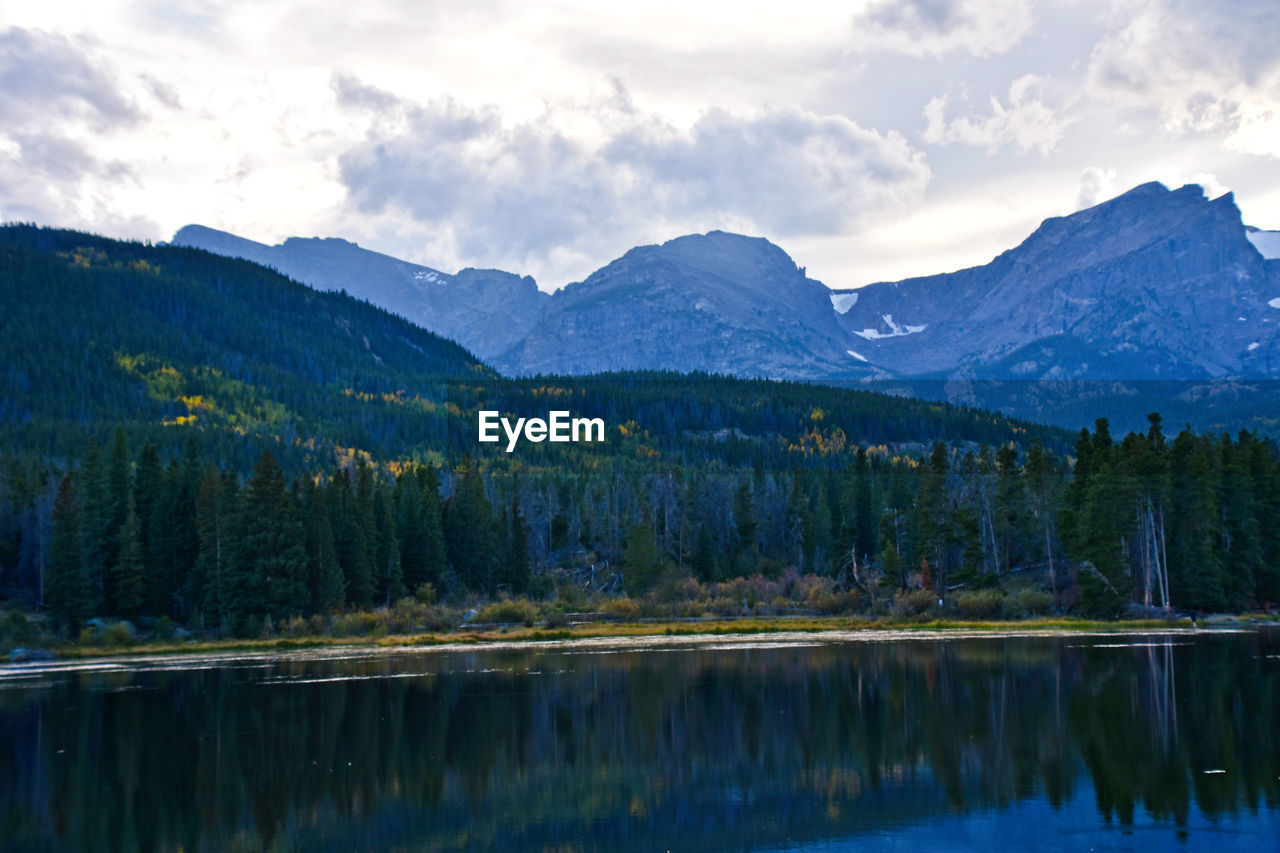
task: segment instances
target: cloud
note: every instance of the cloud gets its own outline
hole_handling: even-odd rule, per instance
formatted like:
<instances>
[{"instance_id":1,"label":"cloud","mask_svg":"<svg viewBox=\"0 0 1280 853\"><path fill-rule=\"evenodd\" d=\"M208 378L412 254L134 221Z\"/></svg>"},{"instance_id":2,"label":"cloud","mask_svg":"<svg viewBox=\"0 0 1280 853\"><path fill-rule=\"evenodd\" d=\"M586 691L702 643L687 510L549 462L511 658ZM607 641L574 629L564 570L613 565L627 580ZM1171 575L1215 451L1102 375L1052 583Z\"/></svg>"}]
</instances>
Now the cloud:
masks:
<instances>
[{"instance_id":1,"label":"cloud","mask_svg":"<svg viewBox=\"0 0 1280 853\"><path fill-rule=\"evenodd\" d=\"M1005 53L1019 43L1032 27L1033 21L1029 0L875 0L855 16L853 23L856 41L866 48L887 50L918 57L943 55L958 52L982 56Z\"/></svg>"},{"instance_id":2,"label":"cloud","mask_svg":"<svg viewBox=\"0 0 1280 853\"><path fill-rule=\"evenodd\" d=\"M339 171L350 203L359 214L407 216L421 231L433 233L437 250L453 249L460 263L496 262L542 275L556 272L556 259L597 256L602 245L651 241L687 231L724 227L782 237L840 234L871 217L897 211L921 197L931 175L922 155L900 135L865 129L843 116L817 115L798 108L767 108L747 115L711 108L686 128L636 108L618 83L608 95L588 103L554 106L533 120L511 124L494 108L471 108L446 98L418 105L341 75L332 84L340 104L373 115L368 136L339 157Z\"/></svg>"},{"instance_id":3,"label":"cloud","mask_svg":"<svg viewBox=\"0 0 1280 853\"><path fill-rule=\"evenodd\" d=\"M1280 52L1275 49L1280 36L1280 5L1271 0L1241 0L1228 4L1198 2L1194 0L1130 0L1117 4L1113 30L1092 49L1088 70L1088 84L1093 95L1115 102L1138 116L1152 117L1173 136L1204 132L1222 134L1226 147L1250 153L1280 156L1280 147L1275 144L1280 125Z\"/></svg>"},{"instance_id":4,"label":"cloud","mask_svg":"<svg viewBox=\"0 0 1280 853\"><path fill-rule=\"evenodd\" d=\"M82 121L97 129L131 123L139 117L137 110L121 93L112 77L88 56L84 49L63 36L14 27L0 33L0 126L10 128L35 122L42 124L66 120Z\"/></svg>"},{"instance_id":5,"label":"cloud","mask_svg":"<svg viewBox=\"0 0 1280 853\"><path fill-rule=\"evenodd\" d=\"M1081 173L1076 204L1078 209L1088 208L1116 195L1116 184L1117 170L1098 167L1088 167Z\"/></svg>"},{"instance_id":6,"label":"cloud","mask_svg":"<svg viewBox=\"0 0 1280 853\"><path fill-rule=\"evenodd\" d=\"M14 27L0 33L0 218L58 222L92 222L96 224L119 221L107 199L90 185L129 179L130 172L126 164L94 155L89 141L120 128L136 125L143 117L134 104L122 93L111 73L83 46L63 36Z\"/></svg>"},{"instance_id":7,"label":"cloud","mask_svg":"<svg viewBox=\"0 0 1280 853\"><path fill-rule=\"evenodd\" d=\"M944 95L931 99L923 110L927 125L922 137L931 144L960 143L985 148L990 155L1007 146L1011 146L1021 153L1036 151L1045 157L1062 138L1065 122L1056 110L1045 103L1043 92L1047 82L1038 76L1030 74L1017 78L1010 87L1006 105L993 96L990 100L991 114L983 118L960 117L947 121L948 96Z\"/></svg>"}]
</instances>

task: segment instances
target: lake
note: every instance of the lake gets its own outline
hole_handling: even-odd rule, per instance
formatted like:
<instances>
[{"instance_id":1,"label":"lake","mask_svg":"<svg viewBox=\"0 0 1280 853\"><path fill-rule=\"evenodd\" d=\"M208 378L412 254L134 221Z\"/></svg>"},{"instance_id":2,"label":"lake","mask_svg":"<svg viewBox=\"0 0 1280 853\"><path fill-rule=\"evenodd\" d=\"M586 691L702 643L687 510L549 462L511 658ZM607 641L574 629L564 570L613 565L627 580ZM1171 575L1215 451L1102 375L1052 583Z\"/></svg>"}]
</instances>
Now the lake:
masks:
<instances>
[{"instance_id":1,"label":"lake","mask_svg":"<svg viewBox=\"0 0 1280 853\"><path fill-rule=\"evenodd\" d=\"M429 650L331 650L271 657L223 656L0 667L0 848L7 850L564 850L1080 850L1278 850L1280 840L1280 630L1238 632L947 638L857 634L673 640Z\"/></svg>"}]
</instances>

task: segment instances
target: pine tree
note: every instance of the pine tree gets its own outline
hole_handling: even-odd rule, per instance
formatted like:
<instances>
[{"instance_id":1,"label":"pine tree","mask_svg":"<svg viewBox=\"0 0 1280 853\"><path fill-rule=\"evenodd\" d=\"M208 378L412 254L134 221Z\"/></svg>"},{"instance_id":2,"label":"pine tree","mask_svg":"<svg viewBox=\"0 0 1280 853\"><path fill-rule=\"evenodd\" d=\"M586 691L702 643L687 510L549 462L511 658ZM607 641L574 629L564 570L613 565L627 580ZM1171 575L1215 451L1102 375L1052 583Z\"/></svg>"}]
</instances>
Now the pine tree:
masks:
<instances>
[{"instance_id":1,"label":"pine tree","mask_svg":"<svg viewBox=\"0 0 1280 853\"><path fill-rule=\"evenodd\" d=\"M474 462L467 454L460 468L457 487L446 508L444 519L445 542L450 563L461 581L468 589L490 592L493 584L492 571L495 555L495 536L492 507L484 493L484 483Z\"/></svg>"},{"instance_id":2,"label":"pine tree","mask_svg":"<svg viewBox=\"0 0 1280 853\"><path fill-rule=\"evenodd\" d=\"M156 447L149 442L142 449L138 461L133 492L136 510L141 523L141 543L145 568L145 612L156 616L168 613L170 602L167 568L162 557L153 551L151 539L153 532L159 532L163 525L163 504L165 497L164 471Z\"/></svg>"},{"instance_id":3,"label":"pine tree","mask_svg":"<svg viewBox=\"0 0 1280 853\"><path fill-rule=\"evenodd\" d=\"M405 592L402 576L401 558L396 532L396 523L392 497L389 490L380 482L375 491L374 501L375 507L375 559L377 590L378 597L387 604L404 596Z\"/></svg>"},{"instance_id":4,"label":"pine tree","mask_svg":"<svg viewBox=\"0 0 1280 853\"><path fill-rule=\"evenodd\" d=\"M622 561L624 582L629 595L637 595L647 592L655 586L661 575L663 566L651 524L646 521L636 526L628 538Z\"/></svg>"},{"instance_id":5,"label":"pine tree","mask_svg":"<svg viewBox=\"0 0 1280 853\"><path fill-rule=\"evenodd\" d=\"M512 502L505 519L507 528L501 583L505 584L509 591L515 595L522 594L528 587L531 576L531 565L528 544L528 528L524 520L520 505L520 492L518 484L513 492Z\"/></svg>"},{"instance_id":6,"label":"pine tree","mask_svg":"<svg viewBox=\"0 0 1280 853\"><path fill-rule=\"evenodd\" d=\"M757 523L754 516L754 506L749 483L743 481L734 494L733 510L734 536L728 560L731 574L742 576L748 575L755 570L759 560L756 542Z\"/></svg>"},{"instance_id":7,"label":"pine tree","mask_svg":"<svg viewBox=\"0 0 1280 853\"><path fill-rule=\"evenodd\" d=\"M710 533L706 526L699 526L690 566L694 577L701 581L706 582L717 580L714 547Z\"/></svg>"},{"instance_id":8,"label":"pine tree","mask_svg":"<svg viewBox=\"0 0 1280 853\"><path fill-rule=\"evenodd\" d=\"M1171 597L1179 606L1206 611L1224 610L1228 602L1216 539L1219 532L1219 507L1209 439L1195 436L1185 430L1175 438L1170 451L1170 515L1179 521L1168 530L1168 553Z\"/></svg>"},{"instance_id":9,"label":"pine tree","mask_svg":"<svg viewBox=\"0 0 1280 853\"><path fill-rule=\"evenodd\" d=\"M872 485L871 471L865 447L858 447L853 468L854 481L853 508L852 520L853 524L852 547L856 549L860 559L864 559L875 551L876 543L876 521L873 510Z\"/></svg>"},{"instance_id":10,"label":"pine tree","mask_svg":"<svg viewBox=\"0 0 1280 853\"><path fill-rule=\"evenodd\" d=\"M304 521L307 532L308 573L311 603L314 610L320 613L332 613L341 609L345 601L345 581L338 562L326 491L319 488L310 477L302 483Z\"/></svg>"},{"instance_id":11,"label":"pine tree","mask_svg":"<svg viewBox=\"0 0 1280 853\"><path fill-rule=\"evenodd\" d=\"M372 606L378 586L376 563L377 533L377 519L374 502L373 471L366 461L361 459L356 468L356 487L351 504L351 510L347 518L348 534L352 536L351 547L352 563L344 567L349 601L357 607L366 608Z\"/></svg>"},{"instance_id":12,"label":"pine tree","mask_svg":"<svg viewBox=\"0 0 1280 853\"><path fill-rule=\"evenodd\" d=\"M201 479L197 497L196 518L198 548L191 586L198 611L217 622L227 632L235 628L248 602L235 594L239 577L237 566L237 507L238 485L232 471L221 474L210 465L205 471Z\"/></svg>"},{"instance_id":13,"label":"pine tree","mask_svg":"<svg viewBox=\"0 0 1280 853\"><path fill-rule=\"evenodd\" d=\"M60 483L53 507L53 527L50 548L48 574L45 591L45 600L54 623L70 632L90 616L91 599L78 501L70 476L64 476Z\"/></svg>"},{"instance_id":14,"label":"pine tree","mask_svg":"<svg viewBox=\"0 0 1280 853\"><path fill-rule=\"evenodd\" d=\"M443 513L438 472L433 464L418 469L416 473L422 501L421 520L421 544L424 573L424 580L439 587L448 566L448 556L444 538Z\"/></svg>"},{"instance_id":15,"label":"pine tree","mask_svg":"<svg viewBox=\"0 0 1280 853\"><path fill-rule=\"evenodd\" d=\"M128 495L125 521L120 536L120 548L118 560L112 570L113 611L123 618L132 619L136 618L144 602L144 568L141 524L132 495Z\"/></svg>"},{"instance_id":16,"label":"pine tree","mask_svg":"<svg viewBox=\"0 0 1280 853\"><path fill-rule=\"evenodd\" d=\"M921 536L925 550L922 556L922 564L931 566L936 586L941 593L945 593L952 548L956 540L955 519L946 481L949 468L949 452L946 445L939 441L934 444L927 464L921 476L918 498L918 511Z\"/></svg>"},{"instance_id":17,"label":"pine tree","mask_svg":"<svg viewBox=\"0 0 1280 853\"><path fill-rule=\"evenodd\" d=\"M244 591L250 596L250 613L265 613L277 620L304 612L308 604L306 578L307 564L303 533L293 496L288 493L283 476L272 454L268 450L260 458L246 487L243 505L243 542L242 571L246 582Z\"/></svg>"}]
</instances>

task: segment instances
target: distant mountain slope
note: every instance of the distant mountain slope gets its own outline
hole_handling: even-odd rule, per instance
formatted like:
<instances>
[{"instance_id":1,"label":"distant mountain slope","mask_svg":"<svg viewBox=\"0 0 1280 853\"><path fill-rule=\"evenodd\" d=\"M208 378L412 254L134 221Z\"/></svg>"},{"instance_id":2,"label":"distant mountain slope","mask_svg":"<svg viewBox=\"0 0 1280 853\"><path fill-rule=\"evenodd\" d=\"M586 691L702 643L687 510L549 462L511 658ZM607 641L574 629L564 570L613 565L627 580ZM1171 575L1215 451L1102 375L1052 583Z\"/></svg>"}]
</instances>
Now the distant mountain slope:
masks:
<instances>
[{"instance_id":1,"label":"distant mountain slope","mask_svg":"<svg viewBox=\"0 0 1280 853\"><path fill-rule=\"evenodd\" d=\"M101 422L182 423L222 428L233 434L258 431L291 441L300 434L325 435L347 446L394 440L394 425L378 423L379 437L368 434L377 418L371 411L389 396L422 394L447 378L484 378L493 374L461 347L353 297L314 291L261 266L192 249L127 243L75 232L22 226L0 226L0 272L4 309L0 314L0 421L6 428L81 431Z\"/></svg>"},{"instance_id":2,"label":"distant mountain slope","mask_svg":"<svg viewBox=\"0 0 1280 853\"><path fill-rule=\"evenodd\" d=\"M486 359L505 351L525 335L536 322L548 295L539 291L533 279L495 270L463 269L456 276L373 252L341 239L291 238L273 247L199 225L188 225L176 232L172 242L176 245L195 247L226 256L243 258L275 269L318 290L341 290L380 306L438 334L454 340Z\"/></svg>"},{"instance_id":3,"label":"distant mountain slope","mask_svg":"<svg viewBox=\"0 0 1280 853\"><path fill-rule=\"evenodd\" d=\"M1247 232L1231 194L1209 202L1198 185L1171 191L1153 182L1070 216L1046 220L1026 241L983 266L947 274L872 285L834 295L842 325L861 341L859 350L879 367L896 374L1031 379L1197 379L1226 376L1276 376L1280 369L1280 261L1266 259L1272 232Z\"/></svg>"},{"instance_id":4,"label":"distant mountain slope","mask_svg":"<svg viewBox=\"0 0 1280 853\"><path fill-rule=\"evenodd\" d=\"M1214 410L1253 413L1233 420L1189 418L1203 428L1240 423L1262 428L1279 393L1280 339L1280 232L1246 227L1230 193L1212 201L1194 184L1175 190L1150 182L1094 207L1043 222L1026 240L981 267L834 292L806 275L783 250L765 240L713 231L634 249L581 281L548 296L507 274L465 271L451 277L333 240L290 240L274 248L192 226L174 238L273 264L314 286L358 293L459 340L507 374L585 374L609 370L697 370L738 376L879 383L873 387L1001 409L1008 413L1078 426L1091 423L1076 399L1129 400L1135 407L1201 414ZM1221 380L1252 382L1225 388L1202 384ZM1025 383L992 390L982 380ZM1096 414L1119 414L1121 407L1107 403ZM1097 390L1088 382L1123 383Z\"/></svg>"},{"instance_id":5,"label":"distant mountain slope","mask_svg":"<svg viewBox=\"0 0 1280 853\"><path fill-rule=\"evenodd\" d=\"M783 251L766 240L716 231L682 237L663 244L635 248L584 280L554 294L540 321L521 342L493 362L499 369L516 374L571 373L644 369L697 370L743 376L779 378L856 377L869 372L861 360L848 351L851 337L838 326L825 285L807 277Z\"/></svg>"}]
</instances>

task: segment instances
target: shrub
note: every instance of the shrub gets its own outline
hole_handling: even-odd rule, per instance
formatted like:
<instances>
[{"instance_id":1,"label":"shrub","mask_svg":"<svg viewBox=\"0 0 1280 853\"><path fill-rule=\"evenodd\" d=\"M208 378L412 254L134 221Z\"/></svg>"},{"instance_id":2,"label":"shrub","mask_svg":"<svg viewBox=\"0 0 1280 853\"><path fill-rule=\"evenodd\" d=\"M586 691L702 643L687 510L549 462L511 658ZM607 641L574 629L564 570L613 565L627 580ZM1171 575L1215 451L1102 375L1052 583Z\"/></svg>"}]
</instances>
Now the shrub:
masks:
<instances>
[{"instance_id":1,"label":"shrub","mask_svg":"<svg viewBox=\"0 0 1280 853\"><path fill-rule=\"evenodd\" d=\"M135 632L132 625L126 622L120 621L110 624L102 633L102 643L107 646L121 646L130 644L134 640Z\"/></svg>"},{"instance_id":2,"label":"shrub","mask_svg":"<svg viewBox=\"0 0 1280 853\"><path fill-rule=\"evenodd\" d=\"M628 597L623 597L607 600L601 606L602 611L624 619L637 618L642 610L638 602Z\"/></svg>"},{"instance_id":3,"label":"shrub","mask_svg":"<svg viewBox=\"0 0 1280 853\"><path fill-rule=\"evenodd\" d=\"M900 618L905 618L917 616L927 612L936 605L937 599L936 594L931 590L923 589L905 593L901 592L895 595L892 607L894 615Z\"/></svg>"},{"instance_id":4,"label":"shrub","mask_svg":"<svg viewBox=\"0 0 1280 853\"><path fill-rule=\"evenodd\" d=\"M1032 616L1048 615L1052 613L1054 604L1053 596L1049 593L1044 591L1031 589L1024 589L1009 595L1004 602L1004 614L1010 618L1022 618Z\"/></svg>"},{"instance_id":5,"label":"shrub","mask_svg":"<svg viewBox=\"0 0 1280 853\"><path fill-rule=\"evenodd\" d=\"M822 613L832 615L852 612L858 609L861 603L861 594L853 589L842 593L815 590L808 595L807 603L809 607Z\"/></svg>"},{"instance_id":6,"label":"shrub","mask_svg":"<svg viewBox=\"0 0 1280 853\"><path fill-rule=\"evenodd\" d=\"M733 616L740 615L743 611L743 601L729 596L719 596L711 599L708 604L708 610L716 615L723 616Z\"/></svg>"},{"instance_id":7,"label":"shrub","mask_svg":"<svg viewBox=\"0 0 1280 853\"><path fill-rule=\"evenodd\" d=\"M6 646L10 645L19 646L31 643L37 637L37 625L22 612L14 610L9 612L0 623L0 645Z\"/></svg>"},{"instance_id":8,"label":"shrub","mask_svg":"<svg viewBox=\"0 0 1280 853\"><path fill-rule=\"evenodd\" d=\"M367 612L357 612L336 617L330 632L334 637L360 636L370 635L378 625L378 618L376 614Z\"/></svg>"},{"instance_id":9,"label":"shrub","mask_svg":"<svg viewBox=\"0 0 1280 853\"><path fill-rule=\"evenodd\" d=\"M705 590L695 579L688 577L681 577L674 568L664 573L659 583L656 593L659 600L669 603L677 603L681 604L698 601L705 597Z\"/></svg>"},{"instance_id":10,"label":"shrub","mask_svg":"<svg viewBox=\"0 0 1280 853\"><path fill-rule=\"evenodd\" d=\"M675 615L684 618L692 618L701 616L705 614L706 608L701 600L696 599L692 600L679 601L674 604Z\"/></svg>"},{"instance_id":11,"label":"shrub","mask_svg":"<svg viewBox=\"0 0 1280 853\"><path fill-rule=\"evenodd\" d=\"M536 617L536 608L527 600L522 598L495 602L487 606L479 612L475 621L483 623L520 623L531 627Z\"/></svg>"},{"instance_id":12,"label":"shrub","mask_svg":"<svg viewBox=\"0 0 1280 853\"><path fill-rule=\"evenodd\" d=\"M174 626L172 620L166 615L160 617L157 621L153 633L154 639L162 641L172 640L175 634Z\"/></svg>"},{"instance_id":13,"label":"shrub","mask_svg":"<svg viewBox=\"0 0 1280 853\"><path fill-rule=\"evenodd\" d=\"M414 591L414 598L419 602L426 604L434 604L437 600L438 594L433 584L428 581L418 585Z\"/></svg>"},{"instance_id":14,"label":"shrub","mask_svg":"<svg viewBox=\"0 0 1280 853\"><path fill-rule=\"evenodd\" d=\"M962 617L968 619L988 619L1000 613L1004 598L1003 594L996 590L981 590L960 592L954 596L953 601L957 610Z\"/></svg>"}]
</instances>

